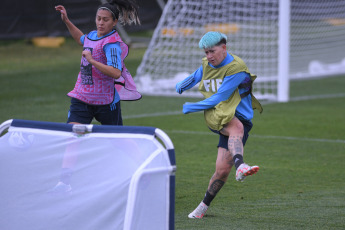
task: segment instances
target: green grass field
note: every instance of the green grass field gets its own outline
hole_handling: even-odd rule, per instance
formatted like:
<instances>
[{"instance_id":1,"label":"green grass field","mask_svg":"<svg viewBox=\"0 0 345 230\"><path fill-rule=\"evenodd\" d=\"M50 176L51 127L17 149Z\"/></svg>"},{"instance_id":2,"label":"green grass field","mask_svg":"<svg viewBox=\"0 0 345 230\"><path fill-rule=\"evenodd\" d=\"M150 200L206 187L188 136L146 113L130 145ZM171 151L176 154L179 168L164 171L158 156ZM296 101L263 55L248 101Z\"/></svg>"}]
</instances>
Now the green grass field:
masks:
<instances>
[{"instance_id":1,"label":"green grass field","mask_svg":"<svg viewBox=\"0 0 345 230\"><path fill-rule=\"evenodd\" d=\"M243 183L237 182L232 171L228 181L215 199L203 220L190 220L187 216L201 201L215 167L217 136L210 132L205 125L202 113L182 115L182 104L186 101L196 101L200 99L177 97L158 97L144 96L142 100L134 102L122 102L122 111L125 125L146 126L153 126L161 129L169 135L175 146L177 164L176 181L176 197L175 228L183 230L206 229L345 229L345 178L342 172L345 165L345 76L330 78L291 82L291 101L287 103L265 103L263 115L256 112L250 137L245 148L245 161L250 164L256 164L261 167L260 171L255 175L246 179ZM57 49L37 48L24 41L0 43L0 81L2 89L0 93L0 122L13 118L20 119L65 122L70 102L66 93L73 88L79 68L81 49L72 41L68 39L65 45ZM125 64L134 76L146 49L131 49Z\"/></svg>"}]
</instances>

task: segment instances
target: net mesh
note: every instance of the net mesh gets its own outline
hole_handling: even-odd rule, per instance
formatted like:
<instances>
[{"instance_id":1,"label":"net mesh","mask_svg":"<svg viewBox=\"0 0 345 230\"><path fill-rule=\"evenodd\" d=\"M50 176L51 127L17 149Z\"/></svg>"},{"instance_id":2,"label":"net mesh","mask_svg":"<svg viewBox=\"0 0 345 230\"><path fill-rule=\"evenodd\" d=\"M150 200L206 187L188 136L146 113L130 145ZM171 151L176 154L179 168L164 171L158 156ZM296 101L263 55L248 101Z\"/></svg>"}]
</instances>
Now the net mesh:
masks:
<instances>
[{"instance_id":1,"label":"net mesh","mask_svg":"<svg viewBox=\"0 0 345 230\"><path fill-rule=\"evenodd\" d=\"M196 70L201 64L201 59L204 55L203 50L198 49L198 43L201 37L208 31L220 31L228 36L228 51L241 57L246 63L252 73L258 75L254 93L258 98L275 100L277 96L279 33L279 0L207 0L203 1L195 0L169 0L164 10L161 18L154 32L151 42L137 71L136 81L141 92L149 94L176 95L174 88L176 83L183 79ZM300 78L341 73L345 73L345 39L345 1L333 0L291 0L290 6L291 10L290 17L290 78ZM190 90L183 95L200 96L195 90Z\"/></svg>"}]
</instances>

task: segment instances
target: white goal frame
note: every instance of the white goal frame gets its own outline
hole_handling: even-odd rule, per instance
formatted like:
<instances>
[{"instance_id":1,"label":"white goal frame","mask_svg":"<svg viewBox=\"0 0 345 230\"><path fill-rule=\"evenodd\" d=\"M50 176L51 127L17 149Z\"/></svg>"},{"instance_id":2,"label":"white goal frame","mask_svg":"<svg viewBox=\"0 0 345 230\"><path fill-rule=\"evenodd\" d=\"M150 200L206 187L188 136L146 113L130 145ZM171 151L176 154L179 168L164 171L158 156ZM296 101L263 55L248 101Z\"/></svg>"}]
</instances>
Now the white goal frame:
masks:
<instances>
[{"instance_id":1,"label":"white goal frame","mask_svg":"<svg viewBox=\"0 0 345 230\"><path fill-rule=\"evenodd\" d=\"M1 229L11 230L24 229L28 230L45 229L55 230L62 229L68 230L83 229L114 229L133 230L148 229L173 230L175 225L175 181L176 163L174 146L168 135L160 129L155 127L70 124L51 122L11 119L0 124L0 158L2 163L0 169L0 176L2 184L0 206L0 223ZM52 189L57 183L64 169L62 162L70 162L69 168L71 180L70 191ZM73 163L69 160L73 158Z\"/></svg>"},{"instance_id":2,"label":"white goal frame","mask_svg":"<svg viewBox=\"0 0 345 230\"><path fill-rule=\"evenodd\" d=\"M259 76L254 85L254 93L259 99L282 102L289 101L290 80L339 75L345 74L345 31L345 1L325 0L307 0L303 1L293 0L207 0L200 1L194 0L169 0L165 6L160 20L155 30L148 48L138 69L135 79L140 92L147 95L179 96L174 89L177 82L185 78L201 65L201 59L204 55L203 51L198 49L198 42L202 35L210 30L224 30L228 37L228 51L237 55L245 61L252 73ZM226 16L231 14L234 23L227 18L223 24L221 17L208 17L208 11L214 10L214 15L218 15L223 8ZM243 22L238 22L236 13L231 7L235 4L239 5L239 13L251 18L242 17ZM260 62L260 51L254 54L250 53L254 49L266 51L265 62ZM182 96L202 96L195 89L183 93ZM213 10L210 5L222 2L221 7ZM255 18L267 12L271 13L259 19ZM200 13L197 9L204 10ZM181 62L175 61L182 58ZM262 48L262 42L266 42ZM213 25L209 29L208 25ZM244 7L248 6L249 10Z\"/></svg>"}]
</instances>

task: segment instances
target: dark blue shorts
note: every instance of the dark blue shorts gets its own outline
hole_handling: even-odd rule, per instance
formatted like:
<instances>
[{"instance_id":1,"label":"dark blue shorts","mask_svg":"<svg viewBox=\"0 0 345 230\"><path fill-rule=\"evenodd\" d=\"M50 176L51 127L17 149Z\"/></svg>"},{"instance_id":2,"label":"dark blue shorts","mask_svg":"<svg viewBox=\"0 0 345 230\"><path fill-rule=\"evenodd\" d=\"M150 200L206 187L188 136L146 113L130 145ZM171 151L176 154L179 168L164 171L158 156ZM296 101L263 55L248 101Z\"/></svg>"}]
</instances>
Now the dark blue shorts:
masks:
<instances>
[{"instance_id":1,"label":"dark blue shorts","mask_svg":"<svg viewBox=\"0 0 345 230\"><path fill-rule=\"evenodd\" d=\"M120 101L114 104L116 105L91 105L74 98L71 98L71 102L67 123L74 122L85 124L90 124L94 118L103 125L123 125L122 117L121 112Z\"/></svg>"},{"instance_id":2,"label":"dark blue shorts","mask_svg":"<svg viewBox=\"0 0 345 230\"><path fill-rule=\"evenodd\" d=\"M249 132L252 128L253 127L253 123L250 121L244 120L240 120L243 125L244 129L244 133L242 141L244 146L249 136ZM217 130L209 129L213 132L219 134L219 142L217 146L217 147L221 147L227 149L228 151L228 141L229 137L222 134L218 131Z\"/></svg>"}]
</instances>

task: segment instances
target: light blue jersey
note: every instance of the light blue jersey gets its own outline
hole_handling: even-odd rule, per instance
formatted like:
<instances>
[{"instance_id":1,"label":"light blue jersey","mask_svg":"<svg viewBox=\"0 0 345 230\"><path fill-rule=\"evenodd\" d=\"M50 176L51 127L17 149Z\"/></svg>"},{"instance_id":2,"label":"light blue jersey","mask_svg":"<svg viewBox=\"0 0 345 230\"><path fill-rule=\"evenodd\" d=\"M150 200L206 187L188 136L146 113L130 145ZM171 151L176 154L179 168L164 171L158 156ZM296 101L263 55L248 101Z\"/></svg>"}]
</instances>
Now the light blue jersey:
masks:
<instances>
[{"instance_id":1,"label":"light blue jersey","mask_svg":"<svg viewBox=\"0 0 345 230\"><path fill-rule=\"evenodd\" d=\"M216 93L210 97L204 100L194 103L187 103L183 105L183 113L188 114L186 113L196 112L208 109L214 107L222 101L227 100L238 87L241 83L245 83L250 82L250 75L244 72L240 72L233 75L228 76L224 77L224 79L221 85ZM237 105L235 116L242 120L252 120L254 113L252 107L252 99L250 94L241 99L241 101L238 106ZM181 94L182 92L191 88L202 80L203 72L203 68L201 65L197 70L188 77L176 85L176 91ZM217 66L212 66L209 62L209 66L215 69L222 67L230 63L235 59L228 53L226 57L221 64ZM239 88L239 94L242 94L251 89L248 88Z\"/></svg>"}]
</instances>

